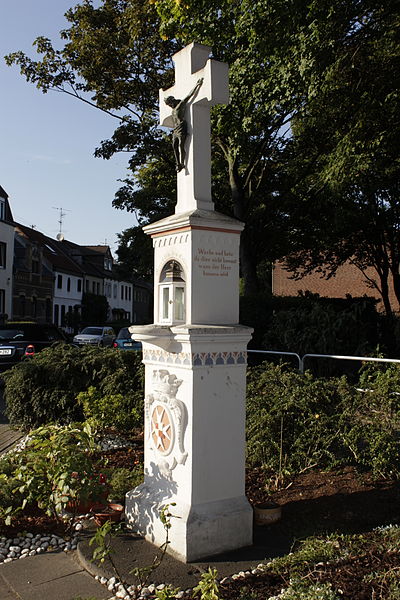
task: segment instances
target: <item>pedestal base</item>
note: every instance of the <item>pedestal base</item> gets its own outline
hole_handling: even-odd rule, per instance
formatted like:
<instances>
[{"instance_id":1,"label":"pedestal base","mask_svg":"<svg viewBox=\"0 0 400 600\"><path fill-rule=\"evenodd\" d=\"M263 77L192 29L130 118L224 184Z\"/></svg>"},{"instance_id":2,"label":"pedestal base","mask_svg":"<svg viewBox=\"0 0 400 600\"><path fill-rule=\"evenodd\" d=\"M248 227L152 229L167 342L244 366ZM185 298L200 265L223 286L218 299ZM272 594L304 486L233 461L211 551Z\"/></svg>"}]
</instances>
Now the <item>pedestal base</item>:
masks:
<instances>
[{"instance_id":1,"label":"pedestal base","mask_svg":"<svg viewBox=\"0 0 400 600\"><path fill-rule=\"evenodd\" d=\"M169 537L168 552L183 562L190 562L240 548L252 545L253 515L252 508L245 497L220 500L192 506L182 505L176 497L164 498L160 503L160 496L146 485L144 484L126 494L126 517L128 525L131 530L144 536L146 540L158 547L166 541L166 532L160 519L159 512L163 505L169 505L171 527L169 531Z\"/></svg>"}]
</instances>

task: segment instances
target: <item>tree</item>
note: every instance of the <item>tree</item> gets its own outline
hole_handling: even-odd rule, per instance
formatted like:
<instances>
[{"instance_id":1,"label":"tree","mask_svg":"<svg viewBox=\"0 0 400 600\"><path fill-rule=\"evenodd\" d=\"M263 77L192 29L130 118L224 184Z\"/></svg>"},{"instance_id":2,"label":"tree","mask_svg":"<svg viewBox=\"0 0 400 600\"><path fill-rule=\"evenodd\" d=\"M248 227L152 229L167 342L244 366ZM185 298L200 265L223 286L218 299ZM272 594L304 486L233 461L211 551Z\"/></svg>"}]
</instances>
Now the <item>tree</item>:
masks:
<instances>
[{"instance_id":1,"label":"tree","mask_svg":"<svg viewBox=\"0 0 400 600\"><path fill-rule=\"evenodd\" d=\"M98 295L87 292L84 292L82 299L82 314L81 319L83 324L101 324L107 321L109 306L106 297L102 295Z\"/></svg>"},{"instance_id":2,"label":"tree","mask_svg":"<svg viewBox=\"0 0 400 600\"><path fill-rule=\"evenodd\" d=\"M65 14L71 26L61 33L65 43L63 50L55 51L47 38L38 38L35 43L42 60L35 61L20 52L7 56L8 64L18 64L26 78L44 92L54 89L70 94L101 109L120 121L111 139L102 142L95 155L108 158L118 151L130 152L129 166L132 173L115 199L114 205L136 212L140 220L145 222L158 217L171 202L171 183L175 177L172 152L166 134L157 128L158 88L172 85L173 76L171 57L190 38L213 45L215 57L231 63L231 106L215 109L213 117L213 140L218 150L215 160L217 171L224 163L224 186L218 186L215 199L217 207L229 208L230 212L248 224L256 212L258 219L262 208L262 192L269 166L282 141L281 129L294 107L290 95L278 101L278 92L271 93L271 75L267 67L267 57L279 39L267 17L251 12L251 19L247 12L252 3L235 1L219 3L224 18L216 20L214 34L212 22L215 12L212 3L206 3L207 35L201 33L198 20L193 22L192 33L185 27L178 39L172 23L168 24L172 34L159 36L160 19L155 10L163 7L141 0L102 0L96 9L92 0L85 0ZM243 235L241 264L248 291L257 287L256 260L253 250L253 243L250 226ZM152 191L136 186L145 180L148 169L164 173L164 177L154 181ZM267 26L267 35L260 37L258 31ZM251 48L248 47L248 28L251 33ZM175 20L175 30L179 30L179 22ZM255 52L261 52L261 61Z\"/></svg>"},{"instance_id":3,"label":"tree","mask_svg":"<svg viewBox=\"0 0 400 600\"><path fill-rule=\"evenodd\" d=\"M399 1L379 2L361 2L363 11L351 34L346 39L341 52L326 72L317 95L309 99L306 109L293 122L293 138L289 144L291 171L291 185L287 196L291 222L293 253L286 262L298 277L317 269L329 276L334 275L338 267L349 260L363 272L370 286L376 288L382 296L386 314L390 315L393 309L389 295L389 279L392 278L395 294L400 305L400 161L399 92L400 30ZM367 267L375 268L376 277L367 276Z\"/></svg>"},{"instance_id":4,"label":"tree","mask_svg":"<svg viewBox=\"0 0 400 600\"><path fill-rule=\"evenodd\" d=\"M151 280L153 273L153 252L151 239L145 235L141 227L139 226L124 230L122 233L118 235L119 245L117 251L118 258L117 271L120 277L130 280L134 277L146 280Z\"/></svg>"},{"instance_id":5,"label":"tree","mask_svg":"<svg viewBox=\"0 0 400 600\"><path fill-rule=\"evenodd\" d=\"M9 64L18 64L26 78L45 92L51 89L61 90L95 106L118 119L119 123L111 139L102 142L95 154L107 159L120 150L129 153L130 173L114 201L114 206L134 211L142 224L159 218L170 210L175 192L175 174L173 157L167 135L157 127L158 88L171 86L173 79L171 56L182 46L193 41L211 45L215 58L230 63L230 105L214 107L212 114L213 172L213 193L217 209L230 213L245 222L241 246L241 268L247 294L258 287L257 267L286 254L293 245L288 208L282 201L282 154L291 139L290 126L306 122L309 115L316 115L329 97L328 91L339 94L335 80L340 77L342 61L351 63L352 53L357 50L357 40L372 34L382 18L383 0L276 0L160 0L98 0L84 0L65 15L71 26L62 32L65 47L57 52L46 38L38 38L36 46L43 59L35 62L19 51L6 58ZM295 161L297 149L305 146L292 144L286 158ZM269 232L284 231L286 226L287 235L274 236L273 244L269 244ZM288 192L288 196L298 196L299 183ZM340 90L346 97L346 88L342 85ZM305 160L311 170L311 160ZM347 108L351 112L351 98Z\"/></svg>"}]
</instances>

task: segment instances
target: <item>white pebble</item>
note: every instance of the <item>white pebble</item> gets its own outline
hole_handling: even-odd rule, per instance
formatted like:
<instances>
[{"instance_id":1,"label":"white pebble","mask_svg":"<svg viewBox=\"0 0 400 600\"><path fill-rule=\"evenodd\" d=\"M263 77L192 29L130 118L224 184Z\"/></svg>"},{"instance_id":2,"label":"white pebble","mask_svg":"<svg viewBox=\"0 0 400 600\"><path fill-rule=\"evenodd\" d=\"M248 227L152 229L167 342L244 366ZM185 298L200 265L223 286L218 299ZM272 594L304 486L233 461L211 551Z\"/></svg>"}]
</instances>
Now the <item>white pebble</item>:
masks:
<instances>
[{"instance_id":1,"label":"white pebble","mask_svg":"<svg viewBox=\"0 0 400 600\"><path fill-rule=\"evenodd\" d=\"M102 585L105 585L107 582L108 581L106 577L100 577L99 580Z\"/></svg>"},{"instance_id":2,"label":"white pebble","mask_svg":"<svg viewBox=\"0 0 400 600\"><path fill-rule=\"evenodd\" d=\"M10 558L6 558L3 562L3 563L7 563L12 561L14 559Z\"/></svg>"},{"instance_id":3,"label":"white pebble","mask_svg":"<svg viewBox=\"0 0 400 600\"><path fill-rule=\"evenodd\" d=\"M136 586L132 585L128 587L128 592L130 595L134 595L135 592L136 594L136 588L137 590ZM154 592L154 589L153 590Z\"/></svg>"},{"instance_id":4,"label":"white pebble","mask_svg":"<svg viewBox=\"0 0 400 600\"><path fill-rule=\"evenodd\" d=\"M157 590L163 590L165 588L165 584L160 584L157 586Z\"/></svg>"}]
</instances>

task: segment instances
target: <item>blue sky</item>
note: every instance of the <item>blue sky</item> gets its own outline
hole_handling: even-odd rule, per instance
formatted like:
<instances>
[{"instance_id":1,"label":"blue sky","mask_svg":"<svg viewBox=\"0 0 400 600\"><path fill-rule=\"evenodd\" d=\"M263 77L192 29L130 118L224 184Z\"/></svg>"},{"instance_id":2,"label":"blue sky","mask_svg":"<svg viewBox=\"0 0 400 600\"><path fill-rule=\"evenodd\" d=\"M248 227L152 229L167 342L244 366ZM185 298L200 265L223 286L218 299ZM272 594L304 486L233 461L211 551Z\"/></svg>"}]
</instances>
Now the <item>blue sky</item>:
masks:
<instances>
[{"instance_id":1,"label":"blue sky","mask_svg":"<svg viewBox=\"0 0 400 600\"><path fill-rule=\"evenodd\" d=\"M63 13L79 2L72 0L0 0L0 184L8 194L15 220L29 226L35 225L37 229L54 238L59 230L60 207L65 214L62 227L65 237L76 243L90 245L107 243L115 251L118 232L136 224L134 214L112 208L111 203L120 184L117 180L126 176L127 155L119 155L108 161L94 158L93 153L100 141L110 137L116 125L115 119L61 93L55 92L42 93L32 84L26 82L16 66L7 67L2 56L19 49L33 57L37 54L31 44L40 34L48 37L60 48L58 32L68 25Z\"/></svg>"}]
</instances>

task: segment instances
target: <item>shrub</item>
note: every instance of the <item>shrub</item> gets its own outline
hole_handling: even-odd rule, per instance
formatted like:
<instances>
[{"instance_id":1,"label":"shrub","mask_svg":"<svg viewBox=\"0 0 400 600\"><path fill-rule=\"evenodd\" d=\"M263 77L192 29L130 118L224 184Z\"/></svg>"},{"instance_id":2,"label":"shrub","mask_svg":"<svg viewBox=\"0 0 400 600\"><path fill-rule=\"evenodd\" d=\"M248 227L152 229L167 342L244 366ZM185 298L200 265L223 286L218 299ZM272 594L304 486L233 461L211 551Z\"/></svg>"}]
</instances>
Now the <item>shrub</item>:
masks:
<instances>
[{"instance_id":1,"label":"shrub","mask_svg":"<svg viewBox=\"0 0 400 600\"><path fill-rule=\"evenodd\" d=\"M290 473L298 472L314 465L323 467L334 462L339 450L340 440L337 423L343 397L352 393L345 379L316 380L308 373L302 375L285 367L265 363L249 370L247 394L247 442L248 462L252 465L261 465L275 473L283 471Z\"/></svg>"},{"instance_id":2,"label":"shrub","mask_svg":"<svg viewBox=\"0 0 400 600\"><path fill-rule=\"evenodd\" d=\"M123 410L129 407L129 411L135 409L142 415L143 391L143 371L139 354L135 352L121 352L111 349L86 347L82 348L61 344L43 350L33 358L14 367L4 374L6 409L10 422L27 430L48 423L67 423L83 420L82 406L76 401L77 395L92 386L97 388L102 397L120 394L124 397Z\"/></svg>"},{"instance_id":3,"label":"shrub","mask_svg":"<svg viewBox=\"0 0 400 600\"><path fill-rule=\"evenodd\" d=\"M88 391L78 393L77 400L82 406L85 419L90 421L92 425L100 429L113 428L123 431L128 431L140 425L142 416L135 407L130 406L129 398L120 394L110 394L103 396L101 392L93 386L90 386Z\"/></svg>"},{"instance_id":4,"label":"shrub","mask_svg":"<svg viewBox=\"0 0 400 600\"><path fill-rule=\"evenodd\" d=\"M371 386L370 391L361 392L349 386L345 378L316 379L309 373L302 375L285 367L265 363L261 366L249 369L247 396L247 441L248 463L253 466L262 465L278 479L285 474L293 474L314 466L329 468L342 464L351 464L363 469L370 470L377 475L394 477L400 475L400 396L394 392L400 380L400 370L396 368L383 371L369 370L361 376L361 384Z\"/></svg>"},{"instance_id":5,"label":"shrub","mask_svg":"<svg viewBox=\"0 0 400 600\"><path fill-rule=\"evenodd\" d=\"M132 470L125 468L118 468L113 471L108 482L110 489L108 498L110 502L123 502L125 498L126 493L141 484L144 478L143 469L142 465L138 465Z\"/></svg>"},{"instance_id":6,"label":"shrub","mask_svg":"<svg viewBox=\"0 0 400 600\"><path fill-rule=\"evenodd\" d=\"M24 449L13 454L11 463L5 465L8 470L8 475L4 473L12 490L16 490L22 499L21 509L28 505L36 505L50 515L57 517L70 501L84 501L90 499L99 500L104 493L104 482L100 474L96 471L92 457L95 449L94 435L91 429L87 424L83 426L73 424L66 426L50 425L45 427L41 427L31 432ZM11 515L16 509L14 504L7 506L2 505L2 515Z\"/></svg>"}]
</instances>

